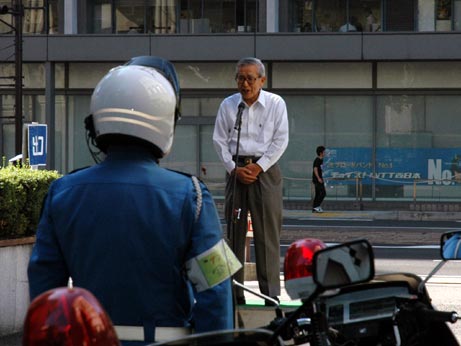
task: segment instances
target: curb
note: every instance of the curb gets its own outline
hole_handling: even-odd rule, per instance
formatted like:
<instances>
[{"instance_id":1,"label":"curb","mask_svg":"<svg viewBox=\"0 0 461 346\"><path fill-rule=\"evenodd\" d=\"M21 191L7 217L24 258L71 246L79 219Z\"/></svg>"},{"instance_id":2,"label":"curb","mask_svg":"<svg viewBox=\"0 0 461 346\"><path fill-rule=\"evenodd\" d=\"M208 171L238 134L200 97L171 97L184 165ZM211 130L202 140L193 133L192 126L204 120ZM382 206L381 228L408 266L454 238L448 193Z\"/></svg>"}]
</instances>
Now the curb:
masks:
<instances>
[{"instance_id":1,"label":"curb","mask_svg":"<svg viewBox=\"0 0 461 346\"><path fill-rule=\"evenodd\" d=\"M319 219L343 219L347 220L352 219L380 220L399 221L461 221L461 212L428 212L406 211L372 211L340 210L336 210L326 211L322 213L313 213L309 210L299 210L283 209L283 218L297 218L318 220Z\"/></svg>"}]
</instances>

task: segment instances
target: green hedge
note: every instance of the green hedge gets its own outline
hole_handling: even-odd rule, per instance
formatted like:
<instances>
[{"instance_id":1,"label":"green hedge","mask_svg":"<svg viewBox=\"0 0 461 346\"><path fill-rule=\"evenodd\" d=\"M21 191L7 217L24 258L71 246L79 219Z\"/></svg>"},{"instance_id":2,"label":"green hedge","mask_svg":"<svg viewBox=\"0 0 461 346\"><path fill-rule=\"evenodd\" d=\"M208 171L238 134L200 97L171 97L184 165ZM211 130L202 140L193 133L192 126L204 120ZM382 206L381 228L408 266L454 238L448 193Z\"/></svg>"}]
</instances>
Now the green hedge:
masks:
<instances>
[{"instance_id":1,"label":"green hedge","mask_svg":"<svg viewBox=\"0 0 461 346\"><path fill-rule=\"evenodd\" d=\"M4 164L0 169L0 239L12 239L33 236L35 233L39 218L43 200L52 181L53 181L61 176L57 171L41 170L32 170L29 166L20 167Z\"/></svg>"}]
</instances>

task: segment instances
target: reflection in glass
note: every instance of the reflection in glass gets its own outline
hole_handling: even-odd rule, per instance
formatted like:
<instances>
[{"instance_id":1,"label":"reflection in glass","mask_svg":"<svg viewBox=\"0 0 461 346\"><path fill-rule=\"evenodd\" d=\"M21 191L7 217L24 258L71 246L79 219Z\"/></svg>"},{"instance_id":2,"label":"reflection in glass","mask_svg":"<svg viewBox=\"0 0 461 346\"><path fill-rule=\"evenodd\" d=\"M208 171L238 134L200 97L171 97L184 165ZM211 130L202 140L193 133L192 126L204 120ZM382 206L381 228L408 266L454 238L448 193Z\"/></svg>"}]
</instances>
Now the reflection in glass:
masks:
<instances>
[{"instance_id":1,"label":"reflection in glass","mask_svg":"<svg viewBox=\"0 0 461 346\"><path fill-rule=\"evenodd\" d=\"M92 23L93 27L89 32L96 33L112 33L113 24L112 21L112 0L97 0L87 6L90 12L89 17L92 18Z\"/></svg>"},{"instance_id":2,"label":"reflection in glass","mask_svg":"<svg viewBox=\"0 0 461 346\"><path fill-rule=\"evenodd\" d=\"M180 10L180 20L179 27L181 33L220 33L243 32L251 32L258 31L258 1L254 0L236 1L237 0L213 1L191 0L182 0Z\"/></svg>"},{"instance_id":3,"label":"reflection in glass","mask_svg":"<svg viewBox=\"0 0 461 346\"><path fill-rule=\"evenodd\" d=\"M346 6L347 2L345 1L338 2L334 0L324 0L326 1L321 1L316 4L315 16L316 26L317 30L321 32L339 31L339 28L346 23L347 14L346 10Z\"/></svg>"},{"instance_id":4,"label":"reflection in glass","mask_svg":"<svg viewBox=\"0 0 461 346\"><path fill-rule=\"evenodd\" d=\"M145 13L144 0L133 0L129 1L125 0L117 0L116 3L115 13L116 23L116 33L144 33L144 15Z\"/></svg>"},{"instance_id":5,"label":"reflection in glass","mask_svg":"<svg viewBox=\"0 0 461 346\"><path fill-rule=\"evenodd\" d=\"M216 153L212 140L214 125L200 125L200 168L199 177L204 181L214 197L224 197L225 181L226 172L222 163Z\"/></svg>"},{"instance_id":6,"label":"reflection in glass","mask_svg":"<svg viewBox=\"0 0 461 346\"><path fill-rule=\"evenodd\" d=\"M67 98L67 109L68 113L67 117L68 125L68 134L67 138L68 142L68 151L69 155L68 157L69 163L68 167L69 171L79 168L93 165L94 161L91 156L86 143L86 134L84 126L84 118L88 115L88 111L90 108L90 96L87 95L81 96L74 95Z\"/></svg>"},{"instance_id":7,"label":"reflection in glass","mask_svg":"<svg viewBox=\"0 0 461 346\"><path fill-rule=\"evenodd\" d=\"M51 34L62 34L63 32L63 19L62 12L60 16L59 7L64 5L60 4L59 5L59 0L48 0L48 14L49 28L48 33Z\"/></svg>"},{"instance_id":8,"label":"reflection in glass","mask_svg":"<svg viewBox=\"0 0 461 346\"><path fill-rule=\"evenodd\" d=\"M314 281L325 289L336 288L355 283L363 282L371 279L374 275L374 267L372 250L370 244L364 240L362 241L356 241L339 245L321 250L315 253L314 258Z\"/></svg>"},{"instance_id":9,"label":"reflection in glass","mask_svg":"<svg viewBox=\"0 0 461 346\"><path fill-rule=\"evenodd\" d=\"M293 14L293 26L292 30L296 32L313 32L324 31L328 32L333 31L347 32L360 31L372 32L381 31L381 0L346 0L342 1L326 0L295 0L290 9Z\"/></svg>"},{"instance_id":10,"label":"reflection in glass","mask_svg":"<svg viewBox=\"0 0 461 346\"><path fill-rule=\"evenodd\" d=\"M29 0L27 1L23 1L24 8L23 27L23 33L46 33L45 24L44 17L45 19L45 9L43 0Z\"/></svg>"},{"instance_id":11,"label":"reflection in glass","mask_svg":"<svg viewBox=\"0 0 461 346\"><path fill-rule=\"evenodd\" d=\"M176 33L176 7L175 0L166 0L162 1L156 0L151 0L147 2L149 7L148 6L147 32L152 33Z\"/></svg>"},{"instance_id":12,"label":"reflection in glass","mask_svg":"<svg viewBox=\"0 0 461 346\"><path fill-rule=\"evenodd\" d=\"M446 260L455 259L461 259L461 232L448 232L443 234L441 238L441 250L442 258Z\"/></svg>"},{"instance_id":13,"label":"reflection in glass","mask_svg":"<svg viewBox=\"0 0 461 346\"><path fill-rule=\"evenodd\" d=\"M197 137L198 127L195 126L183 125L178 124L176 128L172 149L168 155L161 160L161 166L175 170L195 175L198 175L197 168L197 164L198 160L197 155Z\"/></svg>"}]
</instances>

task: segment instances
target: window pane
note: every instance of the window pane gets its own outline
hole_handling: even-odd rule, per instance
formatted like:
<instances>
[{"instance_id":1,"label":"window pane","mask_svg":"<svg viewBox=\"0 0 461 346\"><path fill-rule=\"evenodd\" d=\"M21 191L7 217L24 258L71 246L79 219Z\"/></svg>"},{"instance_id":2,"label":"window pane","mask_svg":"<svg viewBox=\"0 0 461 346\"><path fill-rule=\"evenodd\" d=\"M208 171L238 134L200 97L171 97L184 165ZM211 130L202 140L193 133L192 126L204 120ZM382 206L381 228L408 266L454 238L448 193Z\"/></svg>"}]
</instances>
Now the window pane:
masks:
<instances>
[{"instance_id":1,"label":"window pane","mask_svg":"<svg viewBox=\"0 0 461 346\"><path fill-rule=\"evenodd\" d=\"M456 31L461 31L461 0L454 0L454 11L453 15L454 29Z\"/></svg>"},{"instance_id":2,"label":"window pane","mask_svg":"<svg viewBox=\"0 0 461 346\"><path fill-rule=\"evenodd\" d=\"M287 105L289 124L289 144L285 152L280 159L280 164L284 178L284 196L291 198L310 198L311 191L310 187L311 183L312 163L315 157L315 148L319 145L324 144L324 139L325 125L324 121L325 105L323 96L283 96Z\"/></svg>"},{"instance_id":3,"label":"window pane","mask_svg":"<svg viewBox=\"0 0 461 346\"><path fill-rule=\"evenodd\" d=\"M55 95L55 130L54 134L55 148L55 165L57 170L62 173L66 172L67 150L68 144L66 140L68 136L66 134L66 125L67 125L65 96L61 95ZM86 147L81 149L86 150Z\"/></svg>"},{"instance_id":4,"label":"window pane","mask_svg":"<svg viewBox=\"0 0 461 346\"><path fill-rule=\"evenodd\" d=\"M69 112L68 117L69 124L68 137L67 135L69 149L68 151L69 155L68 159L69 165L69 171L94 164L94 161L90 154L86 141L86 131L84 127L84 120L87 115L88 117L90 106L90 96L68 96L68 108ZM94 149L92 150L99 151L98 149Z\"/></svg>"},{"instance_id":5,"label":"window pane","mask_svg":"<svg viewBox=\"0 0 461 346\"><path fill-rule=\"evenodd\" d=\"M84 88L93 89L96 85L104 76L110 69L116 66L118 66L121 64L97 63L69 63L69 88Z\"/></svg>"},{"instance_id":6,"label":"window pane","mask_svg":"<svg viewBox=\"0 0 461 346\"><path fill-rule=\"evenodd\" d=\"M378 63L378 75L377 82L378 88L457 88L461 87L461 62L421 62L401 63L397 62L395 63Z\"/></svg>"},{"instance_id":7,"label":"window pane","mask_svg":"<svg viewBox=\"0 0 461 346\"><path fill-rule=\"evenodd\" d=\"M428 179L425 189L417 187L417 199L428 198L460 199L461 191L461 125L458 120L461 116L461 101L459 95L453 96L426 96L426 131L432 134L433 149L427 153L426 159L427 165L427 176L422 177Z\"/></svg>"},{"instance_id":8,"label":"window pane","mask_svg":"<svg viewBox=\"0 0 461 346\"><path fill-rule=\"evenodd\" d=\"M297 0L293 2L293 6L291 10L293 15L294 30L292 31L299 32L312 32L313 30L312 19L313 21L313 0Z\"/></svg>"},{"instance_id":9,"label":"window pane","mask_svg":"<svg viewBox=\"0 0 461 346\"><path fill-rule=\"evenodd\" d=\"M144 4L144 0L120 0L116 2L116 7L115 11L116 21L116 33L140 33L144 32L144 15L145 9Z\"/></svg>"},{"instance_id":10,"label":"window pane","mask_svg":"<svg viewBox=\"0 0 461 346\"><path fill-rule=\"evenodd\" d=\"M359 0L349 0L349 13L350 23L354 25L358 31L363 31L370 32L381 31L380 22L381 13L381 9L380 0L373 0L369 1Z\"/></svg>"},{"instance_id":11,"label":"window pane","mask_svg":"<svg viewBox=\"0 0 461 346\"><path fill-rule=\"evenodd\" d=\"M258 19L257 17L258 11L257 7L259 2L255 0L247 0L244 2L245 6L242 13L237 4L237 23L238 31L242 31L238 28L243 25L244 29L243 31L250 32L257 31L257 23Z\"/></svg>"},{"instance_id":12,"label":"window pane","mask_svg":"<svg viewBox=\"0 0 461 346\"><path fill-rule=\"evenodd\" d=\"M113 24L112 21L112 0L97 0L95 1L88 1L88 7L89 13L88 18L92 18L87 22L92 23L92 28L88 29L90 33L112 33Z\"/></svg>"},{"instance_id":13,"label":"window pane","mask_svg":"<svg viewBox=\"0 0 461 346\"><path fill-rule=\"evenodd\" d=\"M1 139L2 151L2 158L5 157L7 161L15 156L16 156L15 149L15 123L13 122L3 122L2 125L1 129L2 133ZM0 165L4 163L3 162L0 164Z\"/></svg>"},{"instance_id":14,"label":"window pane","mask_svg":"<svg viewBox=\"0 0 461 346\"><path fill-rule=\"evenodd\" d=\"M458 96L420 96L390 95L378 97L378 144L376 157L377 185L377 197L392 198L423 199L442 199L459 198L459 178L461 181L460 157L461 149L460 144L460 127L455 119L460 118L460 102Z\"/></svg>"},{"instance_id":15,"label":"window pane","mask_svg":"<svg viewBox=\"0 0 461 346\"><path fill-rule=\"evenodd\" d=\"M385 27L385 31L411 31L415 30L415 0L387 0L385 3L385 10L386 16Z\"/></svg>"},{"instance_id":16,"label":"window pane","mask_svg":"<svg viewBox=\"0 0 461 346\"><path fill-rule=\"evenodd\" d=\"M207 185L214 197L224 197L225 181L226 172L222 163L217 155L212 141L212 137L214 129L214 125L204 125L200 127L200 177Z\"/></svg>"},{"instance_id":17,"label":"window pane","mask_svg":"<svg viewBox=\"0 0 461 346\"><path fill-rule=\"evenodd\" d=\"M325 144L329 147L372 147L372 106L371 97L365 96L326 96L325 101L326 112L325 116L326 132Z\"/></svg>"},{"instance_id":18,"label":"window pane","mask_svg":"<svg viewBox=\"0 0 461 346\"><path fill-rule=\"evenodd\" d=\"M204 3L204 17L209 18L210 22L210 31L215 33L232 32L236 32L235 11L236 5L235 0L225 1L209 1Z\"/></svg>"},{"instance_id":19,"label":"window pane","mask_svg":"<svg viewBox=\"0 0 461 346\"><path fill-rule=\"evenodd\" d=\"M46 122L45 115L45 97L42 95L23 95L23 106L24 122L36 122L44 124Z\"/></svg>"},{"instance_id":20,"label":"window pane","mask_svg":"<svg viewBox=\"0 0 461 346\"><path fill-rule=\"evenodd\" d=\"M195 89L206 88L236 88L236 84L234 79L235 75L235 63L176 63L175 66L179 76L181 88L191 88Z\"/></svg>"},{"instance_id":21,"label":"window pane","mask_svg":"<svg viewBox=\"0 0 461 346\"><path fill-rule=\"evenodd\" d=\"M23 27L23 33L46 33L44 19L45 9L43 0L30 0L26 1L23 1L24 8Z\"/></svg>"},{"instance_id":22,"label":"window pane","mask_svg":"<svg viewBox=\"0 0 461 346\"><path fill-rule=\"evenodd\" d=\"M372 88L372 72L370 63L273 63L273 80L272 84L274 88Z\"/></svg>"},{"instance_id":23,"label":"window pane","mask_svg":"<svg viewBox=\"0 0 461 346\"><path fill-rule=\"evenodd\" d=\"M180 21L180 33L206 33L210 32L210 18L204 16L204 9L202 6L202 0L181 0Z\"/></svg>"},{"instance_id":24,"label":"window pane","mask_svg":"<svg viewBox=\"0 0 461 346\"><path fill-rule=\"evenodd\" d=\"M461 119L461 98L457 95L453 96L426 96L426 104L425 108L426 112L426 123L427 129L424 130L432 135L431 141L434 148L461 148L461 122L458 120Z\"/></svg>"},{"instance_id":25,"label":"window pane","mask_svg":"<svg viewBox=\"0 0 461 346\"><path fill-rule=\"evenodd\" d=\"M14 119L15 113L15 99L14 95L2 95L0 98L1 103L0 108L0 115L2 119L2 126L1 130L2 132L0 137L1 141L2 157L4 156L9 159L21 153L15 153L15 123Z\"/></svg>"},{"instance_id":26,"label":"window pane","mask_svg":"<svg viewBox=\"0 0 461 346\"><path fill-rule=\"evenodd\" d=\"M377 132L377 143L378 147L404 147L408 148L423 147L431 147L432 141L429 135L424 132L425 116L424 100L423 96L394 95L378 97Z\"/></svg>"},{"instance_id":27,"label":"window pane","mask_svg":"<svg viewBox=\"0 0 461 346\"><path fill-rule=\"evenodd\" d=\"M434 2L426 1L419 1L418 4L418 31L435 31L435 22L436 24Z\"/></svg>"},{"instance_id":28,"label":"window pane","mask_svg":"<svg viewBox=\"0 0 461 346\"><path fill-rule=\"evenodd\" d=\"M201 0L182 0L180 11L180 33L198 33L221 32L233 32L237 31L244 32L252 32L259 29L257 28L258 18L258 1L254 0L237 1L233 0L205 1Z\"/></svg>"},{"instance_id":29,"label":"window pane","mask_svg":"<svg viewBox=\"0 0 461 346\"><path fill-rule=\"evenodd\" d=\"M176 33L176 6L174 0L161 1L151 0L148 3L148 14L151 18L148 18L148 32L153 33Z\"/></svg>"},{"instance_id":30,"label":"window pane","mask_svg":"<svg viewBox=\"0 0 461 346\"><path fill-rule=\"evenodd\" d=\"M325 0L323 1L318 1L316 6L316 10L315 14L316 18L316 26L318 31L339 31L339 28L346 23L346 1Z\"/></svg>"},{"instance_id":31,"label":"window pane","mask_svg":"<svg viewBox=\"0 0 461 346\"><path fill-rule=\"evenodd\" d=\"M5 15L1 15L2 22L1 20L0 25L0 33L4 35L5 34L14 34L14 30L11 28L14 27L14 19L12 15L10 14L3 14ZM0 0L0 7L6 6L11 9L12 4L12 0Z\"/></svg>"},{"instance_id":32,"label":"window pane","mask_svg":"<svg viewBox=\"0 0 461 346\"><path fill-rule=\"evenodd\" d=\"M38 63L25 63L22 65L23 75L23 84L24 88L45 88L45 69L44 64ZM7 86L14 89L15 77L14 78L16 72L14 64L6 63L8 64L0 64L0 77L2 77L0 80L0 85ZM12 77L10 78L3 78L5 77Z\"/></svg>"},{"instance_id":33,"label":"window pane","mask_svg":"<svg viewBox=\"0 0 461 346\"><path fill-rule=\"evenodd\" d=\"M49 34L62 34L63 32L63 25L64 27L62 10L63 4L58 0L48 0L48 10L49 30Z\"/></svg>"},{"instance_id":34,"label":"window pane","mask_svg":"<svg viewBox=\"0 0 461 346\"><path fill-rule=\"evenodd\" d=\"M311 192L312 165L316 155L315 149L320 145L325 145L329 151L324 163L325 177L329 177L328 186L328 198L356 198L356 174L358 165L365 162L360 169L371 171L370 165L372 141L372 98L367 96L287 96L283 98L287 103L290 125L290 143L280 162L284 173L284 181L285 197L303 197L310 196ZM351 168L353 165L357 166L351 172ZM366 158L363 153L368 153Z\"/></svg>"},{"instance_id":35,"label":"window pane","mask_svg":"<svg viewBox=\"0 0 461 346\"><path fill-rule=\"evenodd\" d=\"M451 14L452 8L452 0L436 0L436 31L451 31L452 21L452 12Z\"/></svg>"},{"instance_id":36,"label":"window pane","mask_svg":"<svg viewBox=\"0 0 461 346\"><path fill-rule=\"evenodd\" d=\"M175 170L195 175L198 175L197 168L198 157L197 156L198 149L197 138L197 133L198 129L196 126L182 125L178 124L175 131L175 135L172 149L169 155L164 158L160 161L161 166Z\"/></svg>"},{"instance_id":37,"label":"window pane","mask_svg":"<svg viewBox=\"0 0 461 346\"><path fill-rule=\"evenodd\" d=\"M182 116L206 116L215 117L217 113L220 103L223 101L223 97L211 98L185 98L183 97L181 101Z\"/></svg>"},{"instance_id":38,"label":"window pane","mask_svg":"<svg viewBox=\"0 0 461 346\"><path fill-rule=\"evenodd\" d=\"M376 198L401 198L411 196L415 176L413 174L422 166L418 156L421 152L414 149L428 148L432 146L431 134L425 130L425 117L424 96L394 95L377 97L377 138L376 161Z\"/></svg>"}]
</instances>

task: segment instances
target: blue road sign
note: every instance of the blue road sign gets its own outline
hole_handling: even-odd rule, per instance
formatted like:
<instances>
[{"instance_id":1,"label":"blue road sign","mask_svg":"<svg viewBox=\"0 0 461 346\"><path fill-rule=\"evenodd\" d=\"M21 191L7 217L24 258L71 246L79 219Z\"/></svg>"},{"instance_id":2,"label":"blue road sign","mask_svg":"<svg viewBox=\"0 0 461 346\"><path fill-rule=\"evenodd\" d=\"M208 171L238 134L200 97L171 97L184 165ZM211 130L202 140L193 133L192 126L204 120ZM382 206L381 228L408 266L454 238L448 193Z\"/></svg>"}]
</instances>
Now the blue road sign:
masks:
<instances>
[{"instance_id":1,"label":"blue road sign","mask_svg":"<svg viewBox=\"0 0 461 346\"><path fill-rule=\"evenodd\" d=\"M46 165L47 145L47 125L43 124L29 124L28 127L28 154L31 166L38 165Z\"/></svg>"}]
</instances>

